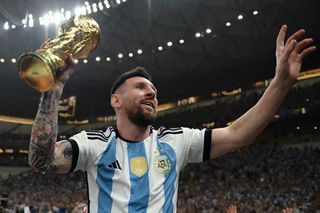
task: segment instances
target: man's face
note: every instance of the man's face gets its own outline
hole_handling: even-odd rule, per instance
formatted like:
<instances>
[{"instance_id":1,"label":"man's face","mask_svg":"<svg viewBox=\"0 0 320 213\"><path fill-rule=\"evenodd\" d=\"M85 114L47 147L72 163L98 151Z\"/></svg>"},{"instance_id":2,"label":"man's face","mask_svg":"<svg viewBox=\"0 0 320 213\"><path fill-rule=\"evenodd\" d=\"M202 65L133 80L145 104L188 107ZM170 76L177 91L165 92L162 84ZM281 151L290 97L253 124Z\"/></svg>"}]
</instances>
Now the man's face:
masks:
<instances>
[{"instance_id":1,"label":"man's face","mask_svg":"<svg viewBox=\"0 0 320 213\"><path fill-rule=\"evenodd\" d=\"M142 77L133 77L126 80L122 86L120 87L116 93L119 95L120 106L119 111L121 113L125 113L128 117L131 122L139 126L146 127L152 123L156 119L158 102L157 99L157 91L153 84L148 80Z\"/></svg>"}]
</instances>

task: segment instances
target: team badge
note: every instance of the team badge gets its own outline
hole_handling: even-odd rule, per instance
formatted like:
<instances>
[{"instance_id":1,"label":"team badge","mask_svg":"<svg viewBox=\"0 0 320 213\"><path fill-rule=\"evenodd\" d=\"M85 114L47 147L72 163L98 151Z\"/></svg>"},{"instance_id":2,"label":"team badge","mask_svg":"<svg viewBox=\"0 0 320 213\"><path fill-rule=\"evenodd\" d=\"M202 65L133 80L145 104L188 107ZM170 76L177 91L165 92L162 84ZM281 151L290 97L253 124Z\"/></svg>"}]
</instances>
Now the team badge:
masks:
<instances>
[{"instance_id":1,"label":"team badge","mask_svg":"<svg viewBox=\"0 0 320 213\"><path fill-rule=\"evenodd\" d=\"M147 163L145 158L143 157L135 157L130 159L130 169L133 174L139 177L143 176L146 173L147 169Z\"/></svg>"},{"instance_id":2,"label":"team badge","mask_svg":"<svg viewBox=\"0 0 320 213\"><path fill-rule=\"evenodd\" d=\"M153 162L153 166L156 172L163 174L168 173L166 172L170 171L171 165L170 167L170 162L167 156L165 155L161 155L157 156Z\"/></svg>"}]
</instances>

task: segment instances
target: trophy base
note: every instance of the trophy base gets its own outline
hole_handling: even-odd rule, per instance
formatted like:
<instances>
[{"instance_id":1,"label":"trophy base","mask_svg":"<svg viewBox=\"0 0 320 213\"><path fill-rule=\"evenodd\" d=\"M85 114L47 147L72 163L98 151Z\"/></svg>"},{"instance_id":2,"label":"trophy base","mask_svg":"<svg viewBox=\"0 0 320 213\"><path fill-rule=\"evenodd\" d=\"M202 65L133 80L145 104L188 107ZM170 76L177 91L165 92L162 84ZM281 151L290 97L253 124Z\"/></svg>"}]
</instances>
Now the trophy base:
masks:
<instances>
[{"instance_id":1,"label":"trophy base","mask_svg":"<svg viewBox=\"0 0 320 213\"><path fill-rule=\"evenodd\" d=\"M48 91L53 87L54 83L54 77L55 69L42 57L40 53L27 53L20 56L20 57L18 61L18 66L20 78L24 80L27 84L36 90L40 92L44 92Z\"/></svg>"}]
</instances>

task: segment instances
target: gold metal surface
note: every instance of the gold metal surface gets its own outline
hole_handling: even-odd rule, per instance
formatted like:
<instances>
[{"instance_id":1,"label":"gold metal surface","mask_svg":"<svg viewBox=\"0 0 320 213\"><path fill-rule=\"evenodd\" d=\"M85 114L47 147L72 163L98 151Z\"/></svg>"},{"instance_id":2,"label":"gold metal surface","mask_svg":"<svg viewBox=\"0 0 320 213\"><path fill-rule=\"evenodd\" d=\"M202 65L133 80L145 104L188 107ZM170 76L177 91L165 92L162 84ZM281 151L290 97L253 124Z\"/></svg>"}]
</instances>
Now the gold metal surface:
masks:
<instances>
[{"instance_id":1,"label":"gold metal surface","mask_svg":"<svg viewBox=\"0 0 320 213\"><path fill-rule=\"evenodd\" d=\"M97 47L101 37L101 31L99 26L95 20L88 16L81 15L79 16L74 16L65 22L60 27L58 37L49 40L39 52L31 53L26 53L21 56L18 61L18 66L20 78L24 80L29 85L40 92L48 91L53 87L56 73L58 72L66 66L65 61L69 54L72 54L74 59L85 58Z\"/></svg>"}]
</instances>

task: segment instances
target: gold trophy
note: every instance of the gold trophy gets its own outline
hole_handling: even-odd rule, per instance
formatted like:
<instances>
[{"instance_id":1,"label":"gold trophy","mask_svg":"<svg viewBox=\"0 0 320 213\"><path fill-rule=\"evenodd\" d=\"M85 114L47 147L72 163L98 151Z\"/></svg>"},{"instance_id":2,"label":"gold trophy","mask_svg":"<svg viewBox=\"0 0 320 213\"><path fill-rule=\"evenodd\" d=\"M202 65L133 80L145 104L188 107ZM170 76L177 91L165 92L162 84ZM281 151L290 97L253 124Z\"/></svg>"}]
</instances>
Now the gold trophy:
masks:
<instances>
[{"instance_id":1,"label":"gold trophy","mask_svg":"<svg viewBox=\"0 0 320 213\"><path fill-rule=\"evenodd\" d=\"M40 92L44 92L50 90L54 84L56 72L58 72L66 66L65 61L69 54L72 54L73 58L77 59L80 58L87 58L90 53L96 48L100 40L101 34L100 27L94 19L88 16L81 15L79 16L73 16L61 25L59 30L58 37L49 40L41 50L35 53L26 53L19 57L18 64L19 74L22 79L33 88Z\"/></svg>"}]
</instances>

